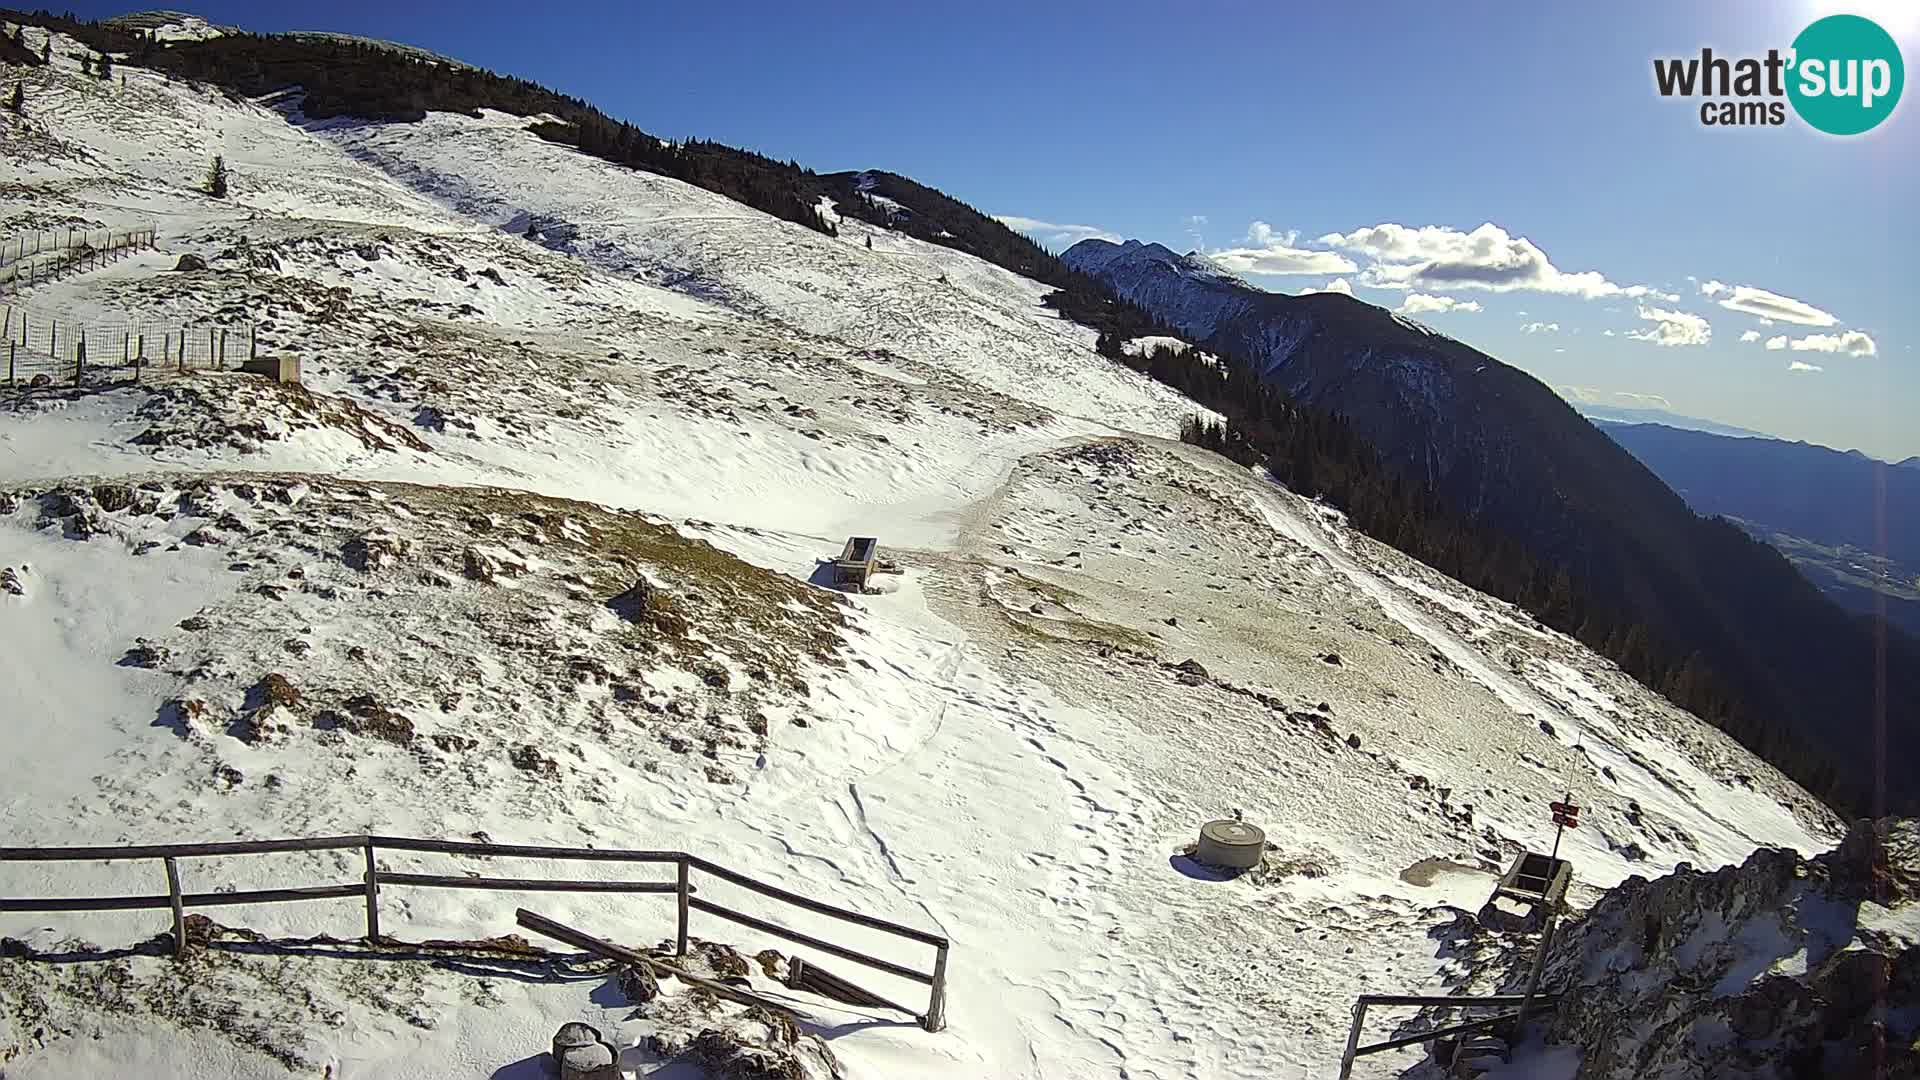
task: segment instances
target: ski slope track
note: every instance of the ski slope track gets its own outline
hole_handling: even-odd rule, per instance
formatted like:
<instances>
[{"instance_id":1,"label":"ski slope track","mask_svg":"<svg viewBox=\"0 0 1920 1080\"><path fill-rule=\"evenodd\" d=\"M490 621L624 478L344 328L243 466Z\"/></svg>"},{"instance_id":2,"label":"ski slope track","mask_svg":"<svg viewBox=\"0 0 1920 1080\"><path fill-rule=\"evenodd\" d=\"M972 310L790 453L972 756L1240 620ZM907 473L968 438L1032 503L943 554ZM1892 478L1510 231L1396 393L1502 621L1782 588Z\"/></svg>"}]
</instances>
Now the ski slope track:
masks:
<instances>
[{"instance_id":1,"label":"ski slope track","mask_svg":"<svg viewBox=\"0 0 1920 1080\"><path fill-rule=\"evenodd\" d=\"M1481 904L1513 854L1551 841L1546 803L1570 790L1586 817L1568 840L1581 904L1629 875L1735 863L1760 845L1822 851L1839 825L1791 782L1564 636L1355 532L1334 512L1173 438L1198 406L1096 355L1092 334L1043 308L1044 285L850 219L830 238L669 179L619 169L533 137L521 117L429 115L421 124L306 123L296 97L240 102L120 62L124 86L82 76L77 42L56 39L54 66L25 73L26 118L1 126L0 230L156 223L160 248L11 297L35 317L105 324L256 323L262 351L302 358L304 389L223 371L11 396L0 413L1 834L8 845L154 843L358 832L690 851L795 890L951 937L949 1028L940 1033L751 979L792 1002L844 1077L1326 1077L1357 992L1444 992L1468 977L1444 930ZM635 1010L602 966L537 977L455 964L238 951L175 962L143 951L64 965L0 958L0 1070L10 1080L75 1076L532 1077L556 1025L586 1019L620 1044L630 1075L696 1075L648 1048L689 994ZM504 935L518 903L636 946L673 936L668 899L392 889L382 895L383 930L410 939ZM119 950L165 929L165 913L0 915L0 933L43 951ZM353 880L358 855L318 853L187 861L189 890ZM0 863L0 896L153 893L152 864ZM1239 810L1274 842L1258 871L1221 881L1183 854L1202 822ZM344 901L209 910L221 922L276 937L362 933L358 905ZM874 535L903 571L866 596L820 588L818 562L853 534ZM787 911L715 881L708 898L925 969L925 950ZM622 870L395 855L388 870L552 877ZM784 943L696 915L693 933L753 953ZM828 962L897 1001L923 1003L924 988ZM1420 1059L1410 1050L1364 1059L1362 1076L1395 1076ZM233 172L227 200L197 190L214 152Z\"/></svg>"}]
</instances>

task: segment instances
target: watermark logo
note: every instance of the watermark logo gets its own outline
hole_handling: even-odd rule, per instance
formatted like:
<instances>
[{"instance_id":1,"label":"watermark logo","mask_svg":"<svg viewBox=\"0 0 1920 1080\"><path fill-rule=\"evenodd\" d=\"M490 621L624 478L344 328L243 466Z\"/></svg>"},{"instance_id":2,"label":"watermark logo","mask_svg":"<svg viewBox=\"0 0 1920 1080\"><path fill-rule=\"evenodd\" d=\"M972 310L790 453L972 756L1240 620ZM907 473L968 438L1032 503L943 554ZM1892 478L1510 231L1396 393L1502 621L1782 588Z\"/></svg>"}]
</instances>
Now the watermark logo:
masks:
<instances>
[{"instance_id":1,"label":"watermark logo","mask_svg":"<svg viewBox=\"0 0 1920 1080\"><path fill-rule=\"evenodd\" d=\"M1699 57L1654 59L1655 86L1662 97L1704 98L1699 107L1700 122L1706 126L1777 126L1785 124L1788 107L1814 129L1833 135L1857 135L1878 126L1894 111L1904 87L1904 62L1896 42L1882 27L1865 17L1842 14L1819 19L1802 30L1788 50L1769 49L1764 57L1727 58L1703 48Z\"/></svg>"}]
</instances>

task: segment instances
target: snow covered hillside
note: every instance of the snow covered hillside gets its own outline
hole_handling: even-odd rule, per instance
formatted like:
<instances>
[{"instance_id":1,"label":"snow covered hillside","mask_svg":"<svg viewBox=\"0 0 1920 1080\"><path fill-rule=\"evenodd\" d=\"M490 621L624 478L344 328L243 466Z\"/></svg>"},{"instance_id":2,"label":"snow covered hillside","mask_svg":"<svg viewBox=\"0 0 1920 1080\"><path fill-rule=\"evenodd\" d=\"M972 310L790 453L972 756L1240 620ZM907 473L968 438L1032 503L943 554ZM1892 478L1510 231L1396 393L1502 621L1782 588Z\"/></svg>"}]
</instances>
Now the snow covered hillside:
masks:
<instances>
[{"instance_id":1,"label":"snow covered hillside","mask_svg":"<svg viewBox=\"0 0 1920 1080\"><path fill-rule=\"evenodd\" d=\"M26 72L26 116L1 128L0 230L156 223L159 249L7 297L38 320L256 323L262 351L301 357L304 387L217 371L0 396L0 844L67 845L361 833L690 851L825 900L949 936L953 945L947 1031L781 989L846 1077L1324 1077L1338 1058L1354 993L1448 989L1470 973L1432 934L1482 903L1509 857L1551 838L1546 803L1570 789L1589 819L1568 841L1582 904L1629 875L1736 863L1763 844L1818 852L1840 834L1835 820L1776 772L1567 639L1351 530L1339 515L1172 437L1197 406L1093 352L1094 335L1041 307L1042 286L965 255L847 220L831 238L669 179L619 169L533 137L517 117L432 115L420 124L305 123L296 98L240 102L120 62L124 85L81 75L76 42L56 39L54 67ZM1 915L0 1040L4 1076L530 1077L556 1024L584 1018L620 1041L633 1074L670 1076L660 1009L633 1010L605 972L243 948L174 961L130 946L166 927L165 912ZM673 906L663 898L394 890L383 896L385 932L412 940L507 934L519 902L626 943L672 936ZM0 863L0 896L155 892L152 864ZM351 879L355 857L318 853L192 860L190 890ZM1224 881L1184 855L1200 824L1239 809L1275 844L1257 871ZM362 932L350 900L213 910L223 922L279 938ZM819 563L852 534L874 535L903 572L870 596L829 591ZM782 941L699 917L694 933L751 954ZM213 153L233 170L227 200L198 191ZM895 1001L923 1003L924 987L860 975ZM749 893L716 884L711 899L774 919ZM1369 1057L1365 1075L1392 1075L1418 1055ZM585 871L537 864L508 872L554 878Z\"/></svg>"}]
</instances>

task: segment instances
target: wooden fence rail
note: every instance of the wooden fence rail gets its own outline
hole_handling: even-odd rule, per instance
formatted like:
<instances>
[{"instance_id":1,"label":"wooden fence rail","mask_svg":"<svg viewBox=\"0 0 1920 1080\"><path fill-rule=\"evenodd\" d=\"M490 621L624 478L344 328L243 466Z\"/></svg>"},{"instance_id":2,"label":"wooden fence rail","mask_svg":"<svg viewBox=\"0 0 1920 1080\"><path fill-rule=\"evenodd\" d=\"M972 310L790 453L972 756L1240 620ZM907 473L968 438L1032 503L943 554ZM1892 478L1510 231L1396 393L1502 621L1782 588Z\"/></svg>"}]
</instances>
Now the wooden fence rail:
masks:
<instances>
[{"instance_id":1,"label":"wooden fence rail","mask_svg":"<svg viewBox=\"0 0 1920 1080\"><path fill-rule=\"evenodd\" d=\"M931 988L928 1009L915 1017L928 1032L945 1027L946 977L950 943L947 938L827 903L758 880L705 859L678 851L599 849L486 843L369 835L131 846L0 847L0 863L14 862L158 860L163 863L167 892L146 896L0 897L0 913L170 909L176 956L185 956L185 912L191 908L350 898L364 898L368 943L380 943L379 893L382 886L469 889L509 892L566 892L674 895L677 901L676 955L687 955L690 914L697 911ZM179 859L352 849L362 854L365 869L360 881L273 889L187 893L182 886ZM380 849L495 858L521 858L675 865L673 881L622 881L506 878L412 873L378 869L376 858ZM778 902L936 949L931 973L886 960L697 897L696 871Z\"/></svg>"}]
</instances>

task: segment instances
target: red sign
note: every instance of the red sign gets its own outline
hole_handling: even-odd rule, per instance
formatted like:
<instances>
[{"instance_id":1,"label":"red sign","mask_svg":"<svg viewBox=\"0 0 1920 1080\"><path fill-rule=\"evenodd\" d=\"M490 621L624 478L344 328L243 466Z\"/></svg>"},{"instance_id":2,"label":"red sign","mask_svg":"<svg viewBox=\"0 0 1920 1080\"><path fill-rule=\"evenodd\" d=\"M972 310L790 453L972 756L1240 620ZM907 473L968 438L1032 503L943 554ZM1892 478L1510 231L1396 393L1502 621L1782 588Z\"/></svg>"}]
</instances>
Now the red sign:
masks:
<instances>
[{"instance_id":1,"label":"red sign","mask_svg":"<svg viewBox=\"0 0 1920 1080\"><path fill-rule=\"evenodd\" d=\"M1577 816L1580 811L1580 807L1574 804L1558 802L1552 802L1550 805L1551 810L1557 815Z\"/></svg>"},{"instance_id":2,"label":"red sign","mask_svg":"<svg viewBox=\"0 0 1920 1080\"><path fill-rule=\"evenodd\" d=\"M1559 814L1555 814L1552 819L1556 825L1566 828L1578 828L1578 821L1576 817Z\"/></svg>"}]
</instances>

